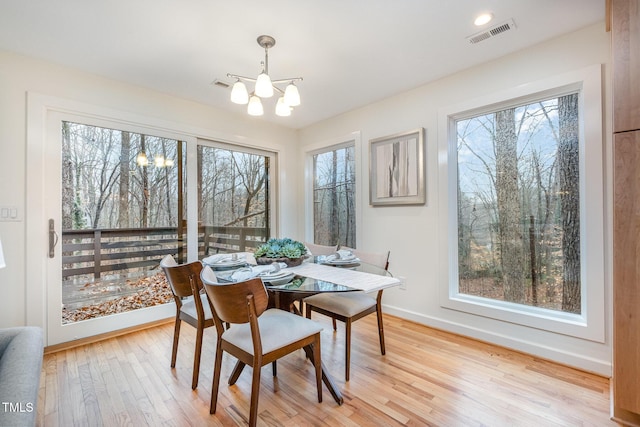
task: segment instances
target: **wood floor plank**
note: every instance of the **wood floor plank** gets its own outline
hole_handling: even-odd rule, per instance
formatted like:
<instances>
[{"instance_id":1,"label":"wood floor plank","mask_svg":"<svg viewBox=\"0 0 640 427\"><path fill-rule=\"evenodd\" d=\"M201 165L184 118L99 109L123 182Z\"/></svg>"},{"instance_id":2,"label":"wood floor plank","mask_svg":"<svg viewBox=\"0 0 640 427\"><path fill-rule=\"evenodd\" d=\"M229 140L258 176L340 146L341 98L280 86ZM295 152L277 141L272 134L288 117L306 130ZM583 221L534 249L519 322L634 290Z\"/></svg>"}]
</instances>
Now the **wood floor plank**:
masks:
<instances>
[{"instance_id":1,"label":"wood floor plank","mask_svg":"<svg viewBox=\"0 0 640 427\"><path fill-rule=\"evenodd\" d=\"M380 354L375 316L369 316L353 324L351 380L344 382L344 329L332 330L330 319L315 313L313 318L325 326L321 334L323 362L344 394L344 405L338 406L324 387L322 404L317 402L313 368L302 352L295 352L278 361L278 377L273 378L270 366L262 368L258 423L262 426L465 426L617 426L609 417L609 380L593 374L573 369L531 356L434 329L391 316L384 316L387 355ZM242 426L248 423L252 368L247 367L234 386L226 384L236 360L226 354L223 359L217 413L209 414L216 337L214 328L205 329L198 389L191 390L195 329L186 325L182 327L176 367L170 368L173 323L167 324L44 355L36 425L45 426L201 426Z\"/></svg>"}]
</instances>

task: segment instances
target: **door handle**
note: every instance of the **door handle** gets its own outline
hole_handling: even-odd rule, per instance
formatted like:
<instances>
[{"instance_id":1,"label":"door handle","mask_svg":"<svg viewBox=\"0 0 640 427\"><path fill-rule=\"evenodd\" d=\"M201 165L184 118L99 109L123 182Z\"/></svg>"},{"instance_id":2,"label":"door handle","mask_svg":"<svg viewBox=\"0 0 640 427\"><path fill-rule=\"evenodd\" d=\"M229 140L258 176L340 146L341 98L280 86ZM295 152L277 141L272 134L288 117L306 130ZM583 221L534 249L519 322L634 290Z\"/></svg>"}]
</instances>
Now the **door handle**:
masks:
<instances>
[{"instance_id":1,"label":"door handle","mask_svg":"<svg viewBox=\"0 0 640 427\"><path fill-rule=\"evenodd\" d=\"M49 258L54 258L55 256L55 246L57 245L58 241L58 236L55 230L54 219L49 219L49 233L48 231L49 239L49 255L48 253Z\"/></svg>"}]
</instances>

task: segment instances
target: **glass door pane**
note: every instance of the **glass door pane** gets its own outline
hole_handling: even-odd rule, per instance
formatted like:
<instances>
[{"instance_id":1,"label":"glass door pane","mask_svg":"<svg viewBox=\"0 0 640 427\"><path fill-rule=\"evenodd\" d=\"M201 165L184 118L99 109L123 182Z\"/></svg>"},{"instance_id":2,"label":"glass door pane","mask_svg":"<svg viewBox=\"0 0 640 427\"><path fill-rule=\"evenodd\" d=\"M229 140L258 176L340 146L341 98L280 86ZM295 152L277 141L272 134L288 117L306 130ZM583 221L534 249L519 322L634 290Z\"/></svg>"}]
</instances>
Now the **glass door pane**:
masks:
<instances>
[{"instance_id":1,"label":"glass door pane","mask_svg":"<svg viewBox=\"0 0 640 427\"><path fill-rule=\"evenodd\" d=\"M186 261L186 232L183 176L185 143L175 140L126 131L62 121L62 234L62 324L68 324L166 303L172 300L171 292L158 264L166 254L174 255L179 263Z\"/></svg>"},{"instance_id":2,"label":"glass door pane","mask_svg":"<svg viewBox=\"0 0 640 427\"><path fill-rule=\"evenodd\" d=\"M243 151L238 147L216 144L214 146L198 145L199 243L199 259L213 254L252 251L270 237L270 182L269 178L272 156L268 153L260 153Z\"/></svg>"}]
</instances>

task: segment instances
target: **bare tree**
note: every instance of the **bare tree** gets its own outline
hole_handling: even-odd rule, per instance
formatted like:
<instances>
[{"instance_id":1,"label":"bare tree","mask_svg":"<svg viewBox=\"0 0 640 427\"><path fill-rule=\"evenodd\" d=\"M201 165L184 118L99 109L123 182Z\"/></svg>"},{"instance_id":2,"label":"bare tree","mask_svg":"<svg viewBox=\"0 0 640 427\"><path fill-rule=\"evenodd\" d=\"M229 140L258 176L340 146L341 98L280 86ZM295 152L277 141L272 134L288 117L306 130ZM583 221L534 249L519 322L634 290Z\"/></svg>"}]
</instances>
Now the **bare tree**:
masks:
<instances>
[{"instance_id":1,"label":"bare tree","mask_svg":"<svg viewBox=\"0 0 640 427\"><path fill-rule=\"evenodd\" d=\"M130 191L129 187L130 167L130 163L131 159L130 154L130 133L122 130L121 134L120 169L119 192L118 224L120 228L129 228L129 195Z\"/></svg>"},{"instance_id":2,"label":"bare tree","mask_svg":"<svg viewBox=\"0 0 640 427\"><path fill-rule=\"evenodd\" d=\"M337 185L338 177L338 171L337 150L332 151L331 183L331 187L333 190L330 194L330 208L331 210L329 235L329 244L332 245L338 243L339 233L338 199Z\"/></svg>"},{"instance_id":3,"label":"bare tree","mask_svg":"<svg viewBox=\"0 0 640 427\"><path fill-rule=\"evenodd\" d=\"M580 229L579 206L579 147L578 140L579 136L577 115L578 111L578 94L572 94L559 98L559 133L558 156L558 181L560 197L562 234L563 272L562 280L563 290L562 307L564 311L579 313L581 305L580 264Z\"/></svg>"},{"instance_id":4,"label":"bare tree","mask_svg":"<svg viewBox=\"0 0 640 427\"><path fill-rule=\"evenodd\" d=\"M63 122L62 125L62 186L62 230L70 230L74 228L74 209L75 205L74 200L74 193L73 174L74 166L71 158L70 125L68 122Z\"/></svg>"},{"instance_id":5,"label":"bare tree","mask_svg":"<svg viewBox=\"0 0 640 427\"><path fill-rule=\"evenodd\" d=\"M142 196L141 217L141 221L140 226L144 228L144 227L148 227L149 186L148 171L146 167L142 167L141 171L142 175ZM145 153L146 157L146 136L142 134L140 136L141 153Z\"/></svg>"},{"instance_id":6,"label":"bare tree","mask_svg":"<svg viewBox=\"0 0 640 427\"><path fill-rule=\"evenodd\" d=\"M515 110L512 108L504 110L495 113L496 137L495 147L496 153L496 185L500 250L504 296L506 301L524 303L526 294L523 279L523 244L518 183L517 140L515 125Z\"/></svg>"},{"instance_id":7,"label":"bare tree","mask_svg":"<svg viewBox=\"0 0 640 427\"><path fill-rule=\"evenodd\" d=\"M267 172L264 166L264 157L248 154L238 154L232 156L233 161L237 170L241 172L238 177L244 190L244 209L240 218L234 218L234 222L242 219L244 226L248 226L247 222L252 212L252 206L262 191L267 177L266 174ZM259 210L262 214L267 206L260 206Z\"/></svg>"}]
</instances>

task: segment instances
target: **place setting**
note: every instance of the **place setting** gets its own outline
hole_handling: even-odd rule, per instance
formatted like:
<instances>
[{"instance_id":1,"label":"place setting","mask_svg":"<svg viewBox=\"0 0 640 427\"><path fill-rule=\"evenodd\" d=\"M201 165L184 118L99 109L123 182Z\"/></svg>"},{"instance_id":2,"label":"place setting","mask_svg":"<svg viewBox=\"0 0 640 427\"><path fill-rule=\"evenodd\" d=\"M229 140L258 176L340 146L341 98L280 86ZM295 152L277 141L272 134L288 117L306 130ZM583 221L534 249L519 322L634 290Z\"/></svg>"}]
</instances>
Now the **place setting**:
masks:
<instances>
[{"instance_id":1,"label":"place setting","mask_svg":"<svg viewBox=\"0 0 640 427\"><path fill-rule=\"evenodd\" d=\"M214 271L219 271L233 269L243 267L247 265L247 261L245 253L232 253L230 254L217 254L207 257L202 260L203 264L210 266Z\"/></svg>"},{"instance_id":2,"label":"place setting","mask_svg":"<svg viewBox=\"0 0 640 427\"><path fill-rule=\"evenodd\" d=\"M328 265L345 267L358 266L361 260L357 257L349 250L339 250L332 254L328 255L319 261L321 262L319 263Z\"/></svg>"},{"instance_id":3,"label":"place setting","mask_svg":"<svg viewBox=\"0 0 640 427\"><path fill-rule=\"evenodd\" d=\"M294 278L295 273L286 269L287 265L281 262L275 262L268 265L245 266L238 269L220 274L216 274L219 280L226 282L238 282L247 280L258 277L268 286L277 286L287 284Z\"/></svg>"}]
</instances>

